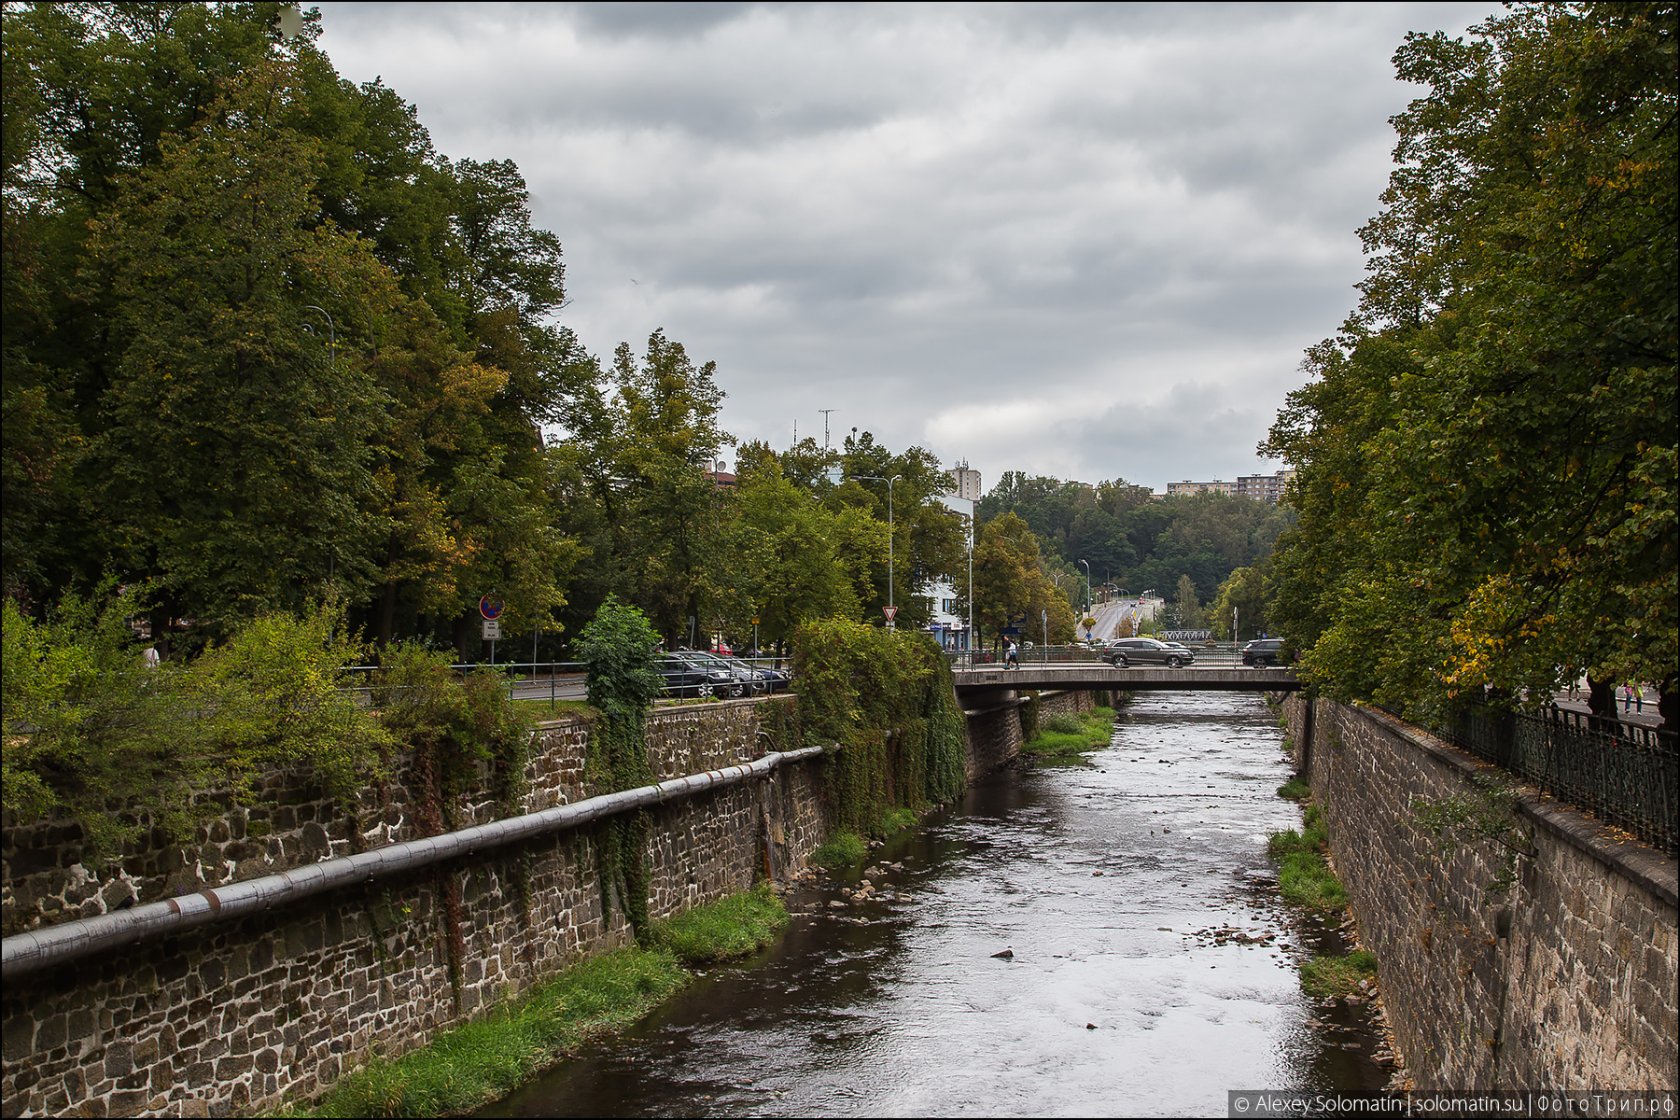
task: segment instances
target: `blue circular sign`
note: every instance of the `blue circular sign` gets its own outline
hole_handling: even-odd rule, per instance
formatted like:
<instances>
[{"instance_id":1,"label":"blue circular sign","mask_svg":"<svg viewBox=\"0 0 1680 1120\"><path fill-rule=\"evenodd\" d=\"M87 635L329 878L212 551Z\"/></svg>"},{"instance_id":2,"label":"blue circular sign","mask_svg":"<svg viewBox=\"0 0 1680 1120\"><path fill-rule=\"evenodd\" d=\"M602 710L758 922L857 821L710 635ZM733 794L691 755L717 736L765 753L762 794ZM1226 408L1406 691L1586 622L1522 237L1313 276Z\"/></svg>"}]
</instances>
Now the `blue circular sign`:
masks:
<instances>
[{"instance_id":1,"label":"blue circular sign","mask_svg":"<svg viewBox=\"0 0 1680 1120\"><path fill-rule=\"evenodd\" d=\"M487 594L479 600L479 609L483 618L490 621L498 620L504 609L504 604L499 600Z\"/></svg>"}]
</instances>

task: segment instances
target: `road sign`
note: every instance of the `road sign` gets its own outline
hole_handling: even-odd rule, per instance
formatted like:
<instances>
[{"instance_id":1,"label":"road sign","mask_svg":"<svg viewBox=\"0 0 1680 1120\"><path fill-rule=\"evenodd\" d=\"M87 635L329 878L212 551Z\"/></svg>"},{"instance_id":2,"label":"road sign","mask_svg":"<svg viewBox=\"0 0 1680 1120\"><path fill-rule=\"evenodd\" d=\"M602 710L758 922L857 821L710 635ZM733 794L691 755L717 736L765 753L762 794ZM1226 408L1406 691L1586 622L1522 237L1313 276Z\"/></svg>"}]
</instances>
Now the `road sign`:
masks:
<instances>
[{"instance_id":1,"label":"road sign","mask_svg":"<svg viewBox=\"0 0 1680 1120\"><path fill-rule=\"evenodd\" d=\"M482 639L492 641L499 640L500 636L500 624L498 620L492 619L485 619L482 624Z\"/></svg>"},{"instance_id":2,"label":"road sign","mask_svg":"<svg viewBox=\"0 0 1680 1120\"><path fill-rule=\"evenodd\" d=\"M479 609L482 617L488 621L498 620L504 609L502 601L489 595L484 595L479 602Z\"/></svg>"},{"instance_id":3,"label":"road sign","mask_svg":"<svg viewBox=\"0 0 1680 1120\"><path fill-rule=\"evenodd\" d=\"M884 606L882 609L886 620L890 622L894 620L897 610L896 606Z\"/></svg>"}]
</instances>

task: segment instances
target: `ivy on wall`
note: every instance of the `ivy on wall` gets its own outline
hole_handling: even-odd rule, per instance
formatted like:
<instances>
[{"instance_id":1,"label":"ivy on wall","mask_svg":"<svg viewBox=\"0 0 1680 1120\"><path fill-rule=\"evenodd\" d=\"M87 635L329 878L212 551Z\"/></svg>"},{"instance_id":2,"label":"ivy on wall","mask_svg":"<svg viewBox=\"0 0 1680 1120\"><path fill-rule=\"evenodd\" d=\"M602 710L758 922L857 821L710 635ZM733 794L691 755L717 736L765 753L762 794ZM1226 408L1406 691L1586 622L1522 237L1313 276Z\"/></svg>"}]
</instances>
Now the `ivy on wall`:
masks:
<instances>
[{"instance_id":1,"label":"ivy on wall","mask_svg":"<svg viewBox=\"0 0 1680 1120\"><path fill-rule=\"evenodd\" d=\"M936 643L919 634L886 630L847 620L827 619L808 622L793 635L795 677L799 682L799 724L804 743L839 746L828 761L832 826L841 830L880 834L894 808L918 809L952 800L961 793L966 779L964 726L949 667Z\"/></svg>"},{"instance_id":2,"label":"ivy on wall","mask_svg":"<svg viewBox=\"0 0 1680 1120\"><path fill-rule=\"evenodd\" d=\"M584 781L593 794L616 792L654 783L647 755L645 734L646 714L664 685L655 663L658 635L643 612L610 595L591 622L582 629L574 648L586 668L586 688L589 701L599 714L589 736ZM650 822L645 812L617 816L599 826L597 848L603 915L609 915L615 895L639 941L646 942L652 933L648 907L648 875L644 850Z\"/></svg>"}]
</instances>

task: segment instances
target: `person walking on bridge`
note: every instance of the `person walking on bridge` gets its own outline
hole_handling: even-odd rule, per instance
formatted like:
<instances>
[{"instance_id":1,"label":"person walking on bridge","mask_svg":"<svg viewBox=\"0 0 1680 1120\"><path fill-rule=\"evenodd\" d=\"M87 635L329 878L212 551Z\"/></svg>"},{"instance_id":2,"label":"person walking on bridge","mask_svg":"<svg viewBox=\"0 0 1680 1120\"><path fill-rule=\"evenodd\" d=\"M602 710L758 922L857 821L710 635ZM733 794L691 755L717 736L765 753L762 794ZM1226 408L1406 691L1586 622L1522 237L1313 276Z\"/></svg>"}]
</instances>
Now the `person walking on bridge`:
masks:
<instances>
[{"instance_id":1,"label":"person walking on bridge","mask_svg":"<svg viewBox=\"0 0 1680 1120\"><path fill-rule=\"evenodd\" d=\"M1011 669L1019 669L1019 659L1018 648L1013 639L1006 639L1005 658L1006 668Z\"/></svg>"}]
</instances>

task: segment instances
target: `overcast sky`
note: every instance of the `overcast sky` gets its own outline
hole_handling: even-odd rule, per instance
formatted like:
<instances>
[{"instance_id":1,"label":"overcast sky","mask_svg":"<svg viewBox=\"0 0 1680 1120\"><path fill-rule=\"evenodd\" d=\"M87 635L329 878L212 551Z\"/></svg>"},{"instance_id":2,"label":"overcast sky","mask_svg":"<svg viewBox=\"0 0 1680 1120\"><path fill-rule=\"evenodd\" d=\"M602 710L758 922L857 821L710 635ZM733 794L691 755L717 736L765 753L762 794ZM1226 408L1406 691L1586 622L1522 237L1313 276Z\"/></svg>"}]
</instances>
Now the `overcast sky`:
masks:
<instances>
[{"instance_id":1,"label":"overcast sky","mask_svg":"<svg viewBox=\"0 0 1680 1120\"><path fill-rule=\"evenodd\" d=\"M1275 470L1254 450L1301 374L1303 350L1334 332L1355 303L1364 263L1355 230L1376 212L1392 159L1391 116L1422 90L1396 81L1390 58L1408 30L1461 32L1498 9L1496 4L1038 4L1023 5L452 4L322 3L323 46L346 79L381 79L415 108L442 155L516 161L530 186L534 220L562 240L570 301L561 318L606 365L619 341L641 353L656 328L717 369L725 427L737 440L762 439L779 449L806 435L837 444L856 426L897 452L914 445L979 469L988 490L1007 469L1091 482L1121 478L1152 487Z\"/></svg>"}]
</instances>

